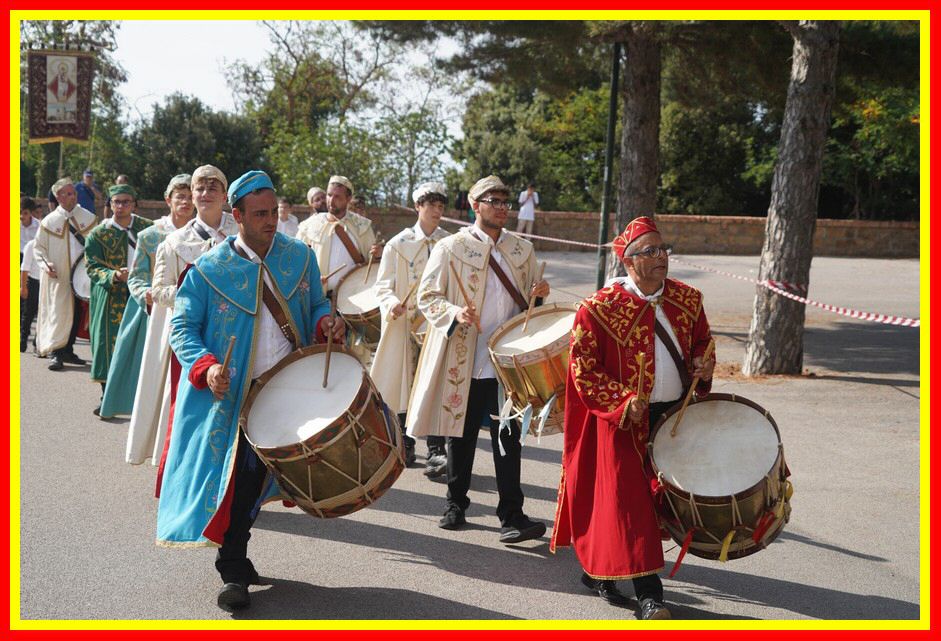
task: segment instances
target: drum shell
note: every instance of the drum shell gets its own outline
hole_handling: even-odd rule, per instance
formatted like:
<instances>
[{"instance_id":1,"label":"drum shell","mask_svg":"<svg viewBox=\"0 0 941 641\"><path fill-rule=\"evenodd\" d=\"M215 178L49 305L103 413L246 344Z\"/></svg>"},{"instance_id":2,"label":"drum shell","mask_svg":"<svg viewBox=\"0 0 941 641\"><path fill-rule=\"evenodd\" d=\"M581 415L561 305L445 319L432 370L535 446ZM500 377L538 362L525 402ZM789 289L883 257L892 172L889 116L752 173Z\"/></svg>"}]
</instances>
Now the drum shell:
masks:
<instances>
[{"instance_id":1,"label":"drum shell","mask_svg":"<svg viewBox=\"0 0 941 641\"><path fill-rule=\"evenodd\" d=\"M660 484L661 497L655 501L661 523L676 543L683 546L687 534L696 524L696 513L701 523L694 532L688 551L691 555L714 560L720 557L723 539L733 528L738 530L730 543L727 554L728 559L742 558L762 550L779 535L790 516L787 473L783 450L783 445L779 445L777 455L768 475L751 487L728 496L713 496L693 495L671 484L663 478L654 457L650 456L651 467ZM689 405L714 400L726 400L746 404L765 415L780 440L780 432L772 417L756 403L737 395L716 393L692 401ZM773 520L757 543L753 538L754 526L763 516L777 508L782 513ZM661 417L651 431L648 441L648 452L652 452L654 440L660 429L679 408L679 403ZM736 507L741 519L737 526L735 515ZM695 512L690 500L695 503ZM783 500L783 507L777 504Z\"/></svg>"},{"instance_id":2,"label":"drum shell","mask_svg":"<svg viewBox=\"0 0 941 641\"><path fill-rule=\"evenodd\" d=\"M246 430L247 440L274 477L284 495L306 512L319 518L332 518L346 515L368 506L382 495L395 481L404 469L404 453L398 420L386 407L368 374L364 371L359 390L347 411L322 430L301 442L277 447L261 447L254 444ZM324 345L316 345L295 351L259 379L249 392L240 417L240 426L245 430L252 402L263 389L265 383L282 367L309 354L326 351ZM342 348L334 347L334 351L354 355Z\"/></svg>"},{"instance_id":3,"label":"drum shell","mask_svg":"<svg viewBox=\"0 0 941 641\"><path fill-rule=\"evenodd\" d=\"M341 279L337 285L335 294L338 300L338 310L343 319L370 349L374 351L381 335L381 313L377 298L375 308L360 312L340 311L340 297L345 290L351 298L354 294L349 292L349 288L344 288L344 283L354 283L354 279L363 279L364 275L363 270L367 270L366 274L367 282L370 276L374 282L378 272L378 266L360 265L349 272Z\"/></svg>"},{"instance_id":4,"label":"drum shell","mask_svg":"<svg viewBox=\"0 0 941 641\"><path fill-rule=\"evenodd\" d=\"M503 354L496 351L497 343L511 328L521 324L525 318L525 312L508 320L495 330L488 343L489 352L498 377L508 397L512 399L517 411L522 410L527 404L531 404L535 415L555 394L556 403L542 432L543 436L563 432L563 419L564 397L570 350L570 337L567 335L549 344L521 354ZM531 318L571 308L567 305L551 304L532 309Z\"/></svg>"},{"instance_id":5,"label":"drum shell","mask_svg":"<svg viewBox=\"0 0 941 641\"><path fill-rule=\"evenodd\" d=\"M74 295L80 300L86 302L90 300L91 281L87 273L87 268L83 259L80 258L73 264L70 277L70 282Z\"/></svg>"}]
</instances>

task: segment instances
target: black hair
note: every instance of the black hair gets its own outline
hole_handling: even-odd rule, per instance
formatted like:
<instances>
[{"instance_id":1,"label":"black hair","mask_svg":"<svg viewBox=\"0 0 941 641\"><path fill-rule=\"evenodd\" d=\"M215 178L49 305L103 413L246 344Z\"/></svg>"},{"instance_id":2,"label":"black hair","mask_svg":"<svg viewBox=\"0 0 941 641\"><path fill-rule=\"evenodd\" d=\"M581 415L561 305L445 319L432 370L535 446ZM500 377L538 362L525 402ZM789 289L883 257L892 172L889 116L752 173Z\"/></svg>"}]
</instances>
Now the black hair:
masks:
<instances>
[{"instance_id":1,"label":"black hair","mask_svg":"<svg viewBox=\"0 0 941 641\"><path fill-rule=\"evenodd\" d=\"M21 200L20 211L28 210L31 211L39 207L39 203L29 197L22 197Z\"/></svg>"},{"instance_id":2,"label":"black hair","mask_svg":"<svg viewBox=\"0 0 941 641\"><path fill-rule=\"evenodd\" d=\"M266 191L275 191L269 187L262 187L252 191L245 194L232 204L233 209L238 209L244 212L242 208L242 204L245 198L249 195L257 194Z\"/></svg>"},{"instance_id":3,"label":"black hair","mask_svg":"<svg viewBox=\"0 0 941 641\"><path fill-rule=\"evenodd\" d=\"M447 201L446 197L440 194L432 192L430 192L421 196L416 202L416 207L430 202L439 202L446 205Z\"/></svg>"}]
</instances>

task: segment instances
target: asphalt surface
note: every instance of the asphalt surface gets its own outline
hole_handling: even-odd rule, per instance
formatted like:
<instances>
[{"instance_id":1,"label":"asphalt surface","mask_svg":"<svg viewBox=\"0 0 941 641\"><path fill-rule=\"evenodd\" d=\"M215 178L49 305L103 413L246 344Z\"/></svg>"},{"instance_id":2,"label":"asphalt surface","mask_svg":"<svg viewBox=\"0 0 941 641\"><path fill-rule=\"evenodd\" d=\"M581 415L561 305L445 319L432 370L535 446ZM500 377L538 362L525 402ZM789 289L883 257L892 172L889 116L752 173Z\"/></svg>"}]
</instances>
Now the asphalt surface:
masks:
<instances>
[{"instance_id":1,"label":"asphalt surface","mask_svg":"<svg viewBox=\"0 0 941 641\"><path fill-rule=\"evenodd\" d=\"M580 586L578 560L569 548L550 555L548 537L512 546L498 543L497 497L489 439L480 438L466 530L448 532L437 528L447 486L424 478L419 467L409 469L375 505L347 517L323 521L281 506L265 506L255 525L248 552L268 585L252 587L252 608L234 616L215 607L219 585L211 549L172 551L155 546L154 466L124 464L127 419L103 421L91 415L100 395L85 366L56 373L28 352L21 359L20 492L20 615L22 619L296 619L320 621L355 619L458 620L527 620L634 620L633 610L612 607ZM850 319L809 307L805 335L805 376L746 379L739 374L754 299L754 285L674 263L671 274L703 290L721 367L713 390L744 395L770 411L780 428L795 490L791 521L767 550L723 564L688 556L675 579L664 578L666 599L676 619L917 619L920 614L920 426L919 330ZM919 262L915 260L814 259L809 297L865 311L919 317ZM552 525L559 474L561 435L525 441L523 479L527 513ZM546 276L555 289L550 301L573 300L594 290L594 254L546 253ZM754 278L758 257L684 256L684 260ZM677 554L675 543L664 542L668 572ZM78 355L89 359L88 343L77 345Z\"/></svg>"}]
</instances>

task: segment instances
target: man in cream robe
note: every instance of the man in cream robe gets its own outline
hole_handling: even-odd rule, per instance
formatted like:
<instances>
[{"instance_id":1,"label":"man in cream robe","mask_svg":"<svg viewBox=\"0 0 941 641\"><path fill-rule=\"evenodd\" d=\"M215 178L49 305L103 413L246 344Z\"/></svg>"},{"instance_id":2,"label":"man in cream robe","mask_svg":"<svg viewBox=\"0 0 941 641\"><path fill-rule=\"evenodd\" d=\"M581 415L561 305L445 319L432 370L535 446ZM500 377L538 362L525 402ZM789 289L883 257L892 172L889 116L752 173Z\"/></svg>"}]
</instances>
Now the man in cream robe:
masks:
<instances>
[{"instance_id":1,"label":"man in cream robe","mask_svg":"<svg viewBox=\"0 0 941 641\"><path fill-rule=\"evenodd\" d=\"M198 215L183 227L171 233L157 248L151 290L152 316L129 431L126 457L127 463L142 464L149 452L153 452L153 464L157 465L164 450L171 395L169 369L170 358L169 335L169 322L180 277L184 269L212 247L224 241L227 236L238 234L238 226L231 214L221 210L226 200L227 179L215 166L205 165L194 170L191 183L193 201ZM143 393L145 389L159 392L153 395Z\"/></svg>"},{"instance_id":2,"label":"man in cream robe","mask_svg":"<svg viewBox=\"0 0 941 641\"><path fill-rule=\"evenodd\" d=\"M381 334L370 373L383 399L393 412L397 413L404 433L406 416L419 348L412 334L424 321L416 302L417 286L434 245L449 234L438 226L447 201L445 184L429 182L418 186L412 196L418 213L418 223L394 236L384 248L375 287L381 311ZM425 474L431 478L444 473L446 465L444 436L428 436L428 454ZM406 464L411 465L415 459L415 440L406 435Z\"/></svg>"},{"instance_id":3,"label":"man in cream robe","mask_svg":"<svg viewBox=\"0 0 941 641\"><path fill-rule=\"evenodd\" d=\"M536 282L536 260L532 244L503 230L510 207L509 190L496 175L477 181L469 193L477 217L476 224L438 242L431 254L418 290L418 304L429 325L411 394L407 424L410 437L433 434L448 436L447 469L448 486L447 510L438 525L446 530L460 529L464 524L477 437L484 417L497 414L497 379L487 348L487 341L500 324L525 310L530 297L544 298L550 290L545 281ZM520 426L513 420L503 427L493 422L490 431L499 497L497 512L501 525L500 542L508 544L541 537L546 525L531 520L523 513L523 496L520 484ZM499 280L491 258L505 275L513 293ZM470 304L463 298L461 283L471 299Z\"/></svg>"},{"instance_id":4,"label":"man in cream robe","mask_svg":"<svg viewBox=\"0 0 941 641\"><path fill-rule=\"evenodd\" d=\"M81 318L81 304L74 294L71 282L72 268L79 261L78 269L83 269L84 238L97 223L95 216L77 204L77 194L70 178L63 178L53 185L52 191L58 202L58 207L43 219L35 240L34 252L41 269L37 326L37 349L41 357L52 353L53 357L48 369L55 371L61 370L64 362L83 366L86 362L74 355L73 346Z\"/></svg>"}]
</instances>

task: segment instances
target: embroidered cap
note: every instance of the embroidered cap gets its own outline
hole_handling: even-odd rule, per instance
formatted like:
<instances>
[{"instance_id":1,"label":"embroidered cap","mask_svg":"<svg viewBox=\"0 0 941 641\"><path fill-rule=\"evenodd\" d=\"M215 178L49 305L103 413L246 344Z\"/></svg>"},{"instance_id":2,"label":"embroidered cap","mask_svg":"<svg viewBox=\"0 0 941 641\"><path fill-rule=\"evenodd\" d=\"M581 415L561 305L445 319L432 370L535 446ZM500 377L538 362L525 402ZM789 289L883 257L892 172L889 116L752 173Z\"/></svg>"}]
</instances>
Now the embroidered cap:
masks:
<instances>
[{"instance_id":1,"label":"embroidered cap","mask_svg":"<svg viewBox=\"0 0 941 641\"><path fill-rule=\"evenodd\" d=\"M491 175L477 181L471 188L468 193L468 197L476 202L485 194L492 191L497 191L509 194L510 190L497 175Z\"/></svg>"},{"instance_id":2,"label":"embroidered cap","mask_svg":"<svg viewBox=\"0 0 941 641\"><path fill-rule=\"evenodd\" d=\"M310 203L314 197L319 193L325 193L323 189L319 187L313 187L308 190L307 195L307 202Z\"/></svg>"},{"instance_id":3,"label":"embroidered cap","mask_svg":"<svg viewBox=\"0 0 941 641\"><path fill-rule=\"evenodd\" d=\"M265 172L258 170L250 170L234 181L228 190L228 196L229 204L234 206L237 201L246 195L261 189L269 189L274 190L273 184L270 178Z\"/></svg>"},{"instance_id":4,"label":"embroidered cap","mask_svg":"<svg viewBox=\"0 0 941 641\"><path fill-rule=\"evenodd\" d=\"M192 176L189 174L180 174L173 177L168 184L165 190L165 198L169 198L174 189L182 187L191 188Z\"/></svg>"},{"instance_id":5,"label":"embroidered cap","mask_svg":"<svg viewBox=\"0 0 941 641\"><path fill-rule=\"evenodd\" d=\"M109 189L109 197L113 197L119 194L128 194L132 196L136 200L137 196L135 191L131 185L127 184L114 184Z\"/></svg>"},{"instance_id":6,"label":"embroidered cap","mask_svg":"<svg viewBox=\"0 0 941 641\"><path fill-rule=\"evenodd\" d=\"M199 167L193 172L191 185L195 185L200 179L217 179L222 185L224 191L228 186L228 182L224 174L216 167L208 164Z\"/></svg>"},{"instance_id":7,"label":"embroidered cap","mask_svg":"<svg viewBox=\"0 0 941 641\"><path fill-rule=\"evenodd\" d=\"M644 216L636 218L627 224L624 232L616 237L612 242L613 249L620 260L623 260L627 246L640 237L648 233L659 233L653 219L649 217Z\"/></svg>"},{"instance_id":8,"label":"embroidered cap","mask_svg":"<svg viewBox=\"0 0 941 641\"><path fill-rule=\"evenodd\" d=\"M328 184L339 184L347 188L351 195L354 191L353 184L347 177L338 175L335 175L330 177Z\"/></svg>"},{"instance_id":9,"label":"embroidered cap","mask_svg":"<svg viewBox=\"0 0 941 641\"><path fill-rule=\"evenodd\" d=\"M413 191L412 200L416 203L423 197L430 194L437 194L447 199L446 187L443 183L437 182L426 182L421 184Z\"/></svg>"}]
</instances>

